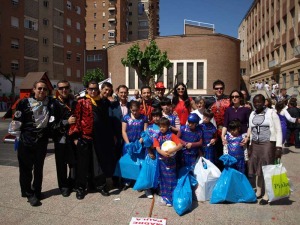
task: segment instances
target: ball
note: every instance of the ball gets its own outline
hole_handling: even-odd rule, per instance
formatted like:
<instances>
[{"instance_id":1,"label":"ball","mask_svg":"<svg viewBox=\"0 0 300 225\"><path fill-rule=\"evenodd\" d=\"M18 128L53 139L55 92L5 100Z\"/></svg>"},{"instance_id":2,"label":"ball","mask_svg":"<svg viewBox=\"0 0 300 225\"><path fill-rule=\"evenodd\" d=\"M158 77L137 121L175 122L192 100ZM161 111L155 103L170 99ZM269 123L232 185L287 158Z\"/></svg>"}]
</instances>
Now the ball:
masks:
<instances>
[{"instance_id":1,"label":"ball","mask_svg":"<svg viewBox=\"0 0 300 225\"><path fill-rule=\"evenodd\" d=\"M166 141L162 144L161 149L161 150L166 151L172 148L176 147L176 146L175 142L169 140L167 141ZM175 152L170 155L173 156L177 153Z\"/></svg>"}]
</instances>

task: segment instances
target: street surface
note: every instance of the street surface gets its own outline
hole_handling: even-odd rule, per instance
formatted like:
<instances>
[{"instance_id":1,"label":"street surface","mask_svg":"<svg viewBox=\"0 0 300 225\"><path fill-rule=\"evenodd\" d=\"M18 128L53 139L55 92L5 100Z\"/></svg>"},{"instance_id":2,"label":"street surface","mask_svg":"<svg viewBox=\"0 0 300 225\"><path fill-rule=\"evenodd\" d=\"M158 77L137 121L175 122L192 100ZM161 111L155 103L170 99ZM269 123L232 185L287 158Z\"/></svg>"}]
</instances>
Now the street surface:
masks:
<instances>
[{"instance_id":1,"label":"street surface","mask_svg":"<svg viewBox=\"0 0 300 225\"><path fill-rule=\"evenodd\" d=\"M120 191L116 189L110 190L110 197L104 197L97 193L89 193L84 200L79 201L73 192L69 198L62 197L57 187L55 161L53 153L53 144L48 145L49 152L45 161L44 172L43 193L45 197L40 207L32 207L27 203L27 199L21 197L18 179L18 165L16 153L13 149L13 144L5 143L0 142L0 224L6 225L29 224L41 224L45 225L66 224L94 224L113 225L118 224L122 225L128 224L132 217L147 217L149 213L152 200L147 199L143 192L138 192L131 189L124 191ZM167 225L222 224L300 224L300 197L299 193L300 187L300 149L292 147L284 149L284 154L282 161L287 170L288 176L292 182L295 190L291 195L289 199L283 199L275 202L271 205L261 206L257 203L249 204L221 204L213 205L208 202L194 202L192 211L180 217L176 213L173 208L159 205L156 200L153 210L152 217L157 218L167 218ZM9 121L0 121L0 134L2 138L7 132Z\"/></svg>"}]
</instances>

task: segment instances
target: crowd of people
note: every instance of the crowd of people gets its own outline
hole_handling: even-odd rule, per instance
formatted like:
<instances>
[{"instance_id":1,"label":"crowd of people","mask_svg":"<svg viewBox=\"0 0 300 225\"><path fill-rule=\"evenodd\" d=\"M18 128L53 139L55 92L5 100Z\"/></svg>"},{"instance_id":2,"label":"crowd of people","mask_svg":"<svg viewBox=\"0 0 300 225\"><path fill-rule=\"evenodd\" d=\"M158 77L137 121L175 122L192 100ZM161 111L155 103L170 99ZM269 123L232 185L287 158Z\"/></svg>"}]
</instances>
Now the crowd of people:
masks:
<instances>
[{"instance_id":1,"label":"crowd of people","mask_svg":"<svg viewBox=\"0 0 300 225\"><path fill-rule=\"evenodd\" d=\"M113 96L113 85L105 81L100 88L98 83L92 80L88 83L85 96L75 98L70 94L71 87L68 81L62 80L57 83L57 90L55 96L48 96L47 84L41 79L33 84L33 93L31 97L23 99L18 103L13 119L9 127L9 132L16 136L18 153L21 195L27 198L31 206L38 206L42 197L43 166L47 151L48 139L52 138L54 142L58 187L63 197L69 197L72 191L76 191L76 198L81 201L90 190L96 191L105 197L110 195L106 180L111 177L115 186L125 191L133 185L134 180L126 178L120 178L114 174L116 166L122 156L128 153L132 143L140 144L143 148L134 156L140 160L144 160L147 155L153 160L157 159L159 171L158 182L158 188L145 190L146 197L152 198L155 191L159 194L167 206L172 206L172 193L176 186L178 172L181 167L194 167L199 156L203 156L223 170L223 164L218 158L224 154L228 154L238 159L234 168L250 177L256 177L256 195L262 205L268 204L268 193L263 193L264 187L262 165L274 164L276 159L281 157L283 144L291 146L290 135L295 132L295 147L300 147L299 132L300 112L297 107L297 100L286 95L275 104L275 109L268 105L265 96L260 94L254 96L252 105L248 100L247 92L243 90L232 90L229 96L224 94L225 86L224 81L216 80L213 84L214 96L206 98L199 96L194 99L189 97L186 85L182 83L175 84L172 99L165 95L166 89L161 81L156 83L154 96L149 86L143 86L140 91L136 90L132 98L128 99L128 87L124 85L117 86ZM175 146L166 150L161 147L168 140L174 141ZM145 147L144 133L148 135L153 145Z\"/></svg>"}]
</instances>

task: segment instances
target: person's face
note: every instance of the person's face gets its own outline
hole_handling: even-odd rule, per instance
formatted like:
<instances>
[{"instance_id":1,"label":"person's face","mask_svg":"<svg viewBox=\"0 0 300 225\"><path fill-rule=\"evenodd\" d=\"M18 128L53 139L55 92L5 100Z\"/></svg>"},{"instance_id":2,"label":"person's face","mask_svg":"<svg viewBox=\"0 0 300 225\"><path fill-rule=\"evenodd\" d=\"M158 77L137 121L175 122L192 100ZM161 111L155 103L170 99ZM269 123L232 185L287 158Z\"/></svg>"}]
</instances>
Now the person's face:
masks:
<instances>
[{"instance_id":1,"label":"person's face","mask_svg":"<svg viewBox=\"0 0 300 225\"><path fill-rule=\"evenodd\" d=\"M247 93L245 91L241 91L242 95L243 93L243 97L246 101L247 97Z\"/></svg>"},{"instance_id":2,"label":"person's face","mask_svg":"<svg viewBox=\"0 0 300 225\"><path fill-rule=\"evenodd\" d=\"M89 84L87 91L87 93L88 93L90 97L94 98L98 96L100 91L99 92L99 88L97 84Z\"/></svg>"},{"instance_id":3,"label":"person's face","mask_svg":"<svg viewBox=\"0 0 300 225\"><path fill-rule=\"evenodd\" d=\"M169 114L172 110L172 105L171 104L169 105L161 105L162 109L162 110L165 114Z\"/></svg>"},{"instance_id":4,"label":"person's face","mask_svg":"<svg viewBox=\"0 0 300 225\"><path fill-rule=\"evenodd\" d=\"M142 96L143 100L147 101L148 100L150 99L151 95L151 90L148 88L144 88L142 91Z\"/></svg>"},{"instance_id":5,"label":"person's face","mask_svg":"<svg viewBox=\"0 0 300 225\"><path fill-rule=\"evenodd\" d=\"M110 87L106 86L102 88L100 92L100 95L105 98L108 98L112 92L112 89Z\"/></svg>"},{"instance_id":6,"label":"person's face","mask_svg":"<svg viewBox=\"0 0 300 225\"><path fill-rule=\"evenodd\" d=\"M139 91L135 91L134 94L134 95L137 99L139 96Z\"/></svg>"},{"instance_id":7,"label":"person's face","mask_svg":"<svg viewBox=\"0 0 300 225\"><path fill-rule=\"evenodd\" d=\"M44 100L48 93L48 88L47 90L46 84L42 83L38 83L37 82L36 87L33 88L33 91L36 99L40 101Z\"/></svg>"},{"instance_id":8,"label":"person's face","mask_svg":"<svg viewBox=\"0 0 300 225\"><path fill-rule=\"evenodd\" d=\"M185 92L185 90L186 90L184 86L180 85L179 85L176 90L177 90L177 92L179 96L183 96Z\"/></svg>"},{"instance_id":9,"label":"person's face","mask_svg":"<svg viewBox=\"0 0 300 225\"><path fill-rule=\"evenodd\" d=\"M135 118L139 117L140 113L139 108L135 106L132 106L130 109L131 113Z\"/></svg>"},{"instance_id":10,"label":"person's face","mask_svg":"<svg viewBox=\"0 0 300 225\"><path fill-rule=\"evenodd\" d=\"M196 104L197 108L200 109L204 109L205 108L205 104L203 100L201 100L197 103Z\"/></svg>"},{"instance_id":11,"label":"person's face","mask_svg":"<svg viewBox=\"0 0 300 225\"><path fill-rule=\"evenodd\" d=\"M159 124L158 123L161 117L159 115L156 115L152 116L152 119L155 124Z\"/></svg>"},{"instance_id":12,"label":"person's face","mask_svg":"<svg viewBox=\"0 0 300 225\"><path fill-rule=\"evenodd\" d=\"M164 96L165 90L164 88L157 88L156 91L157 96L160 98L162 98Z\"/></svg>"},{"instance_id":13,"label":"person's face","mask_svg":"<svg viewBox=\"0 0 300 225\"><path fill-rule=\"evenodd\" d=\"M196 123L188 122L188 126L191 130L195 130L197 124Z\"/></svg>"},{"instance_id":14,"label":"person's face","mask_svg":"<svg viewBox=\"0 0 300 225\"><path fill-rule=\"evenodd\" d=\"M237 129L230 130L231 135L235 137L239 136L239 128L235 128Z\"/></svg>"},{"instance_id":15,"label":"person's face","mask_svg":"<svg viewBox=\"0 0 300 225\"><path fill-rule=\"evenodd\" d=\"M262 97L258 96L259 97L255 97L253 101L254 108L255 108L258 113L259 111L259 113L263 111L265 102L264 101Z\"/></svg>"},{"instance_id":16,"label":"person's face","mask_svg":"<svg viewBox=\"0 0 300 225\"><path fill-rule=\"evenodd\" d=\"M70 91L70 87L69 83L65 82L67 83L59 83L57 87L58 92L63 99L67 99L69 95Z\"/></svg>"},{"instance_id":17,"label":"person's face","mask_svg":"<svg viewBox=\"0 0 300 225\"><path fill-rule=\"evenodd\" d=\"M217 86L216 84L214 88L215 94L217 97L222 96L224 92L224 88L223 85L219 84L217 84Z\"/></svg>"},{"instance_id":18,"label":"person's face","mask_svg":"<svg viewBox=\"0 0 300 225\"><path fill-rule=\"evenodd\" d=\"M118 92L118 96L121 101L126 101L128 96L128 92L126 88L120 88Z\"/></svg>"},{"instance_id":19,"label":"person's face","mask_svg":"<svg viewBox=\"0 0 300 225\"><path fill-rule=\"evenodd\" d=\"M165 125L160 125L160 132L162 133L166 133L168 131L169 127Z\"/></svg>"},{"instance_id":20,"label":"person's face","mask_svg":"<svg viewBox=\"0 0 300 225\"><path fill-rule=\"evenodd\" d=\"M210 118L205 116L203 116L203 123L209 123L210 122Z\"/></svg>"},{"instance_id":21,"label":"person's face","mask_svg":"<svg viewBox=\"0 0 300 225\"><path fill-rule=\"evenodd\" d=\"M240 96L238 92L233 92L230 97L233 104L240 104Z\"/></svg>"},{"instance_id":22,"label":"person's face","mask_svg":"<svg viewBox=\"0 0 300 225\"><path fill-rule=\"evenodd\" d=\"M282 90L281 93L284 97L287 93L287 91L286 90Z\"/></svg>"}]
</instances>

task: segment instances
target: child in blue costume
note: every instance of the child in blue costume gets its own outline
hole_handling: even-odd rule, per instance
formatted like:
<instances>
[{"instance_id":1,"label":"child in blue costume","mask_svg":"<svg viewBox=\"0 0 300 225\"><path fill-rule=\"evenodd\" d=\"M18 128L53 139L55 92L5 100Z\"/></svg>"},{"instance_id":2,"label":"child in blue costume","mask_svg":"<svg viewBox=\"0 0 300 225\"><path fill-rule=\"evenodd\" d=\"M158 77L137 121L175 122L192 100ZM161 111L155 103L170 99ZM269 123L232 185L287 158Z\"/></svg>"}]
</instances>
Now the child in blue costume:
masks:
<instances>
[{"instance_id":1,"label":"child in blue costume","mask_svg":"<svg viewBox=\"0 0 300 225\"><path fill-rule=\"evenodd\" d=\"M243 140L247 134L240 134L241 124L239 120L237 119L233 119L235 120L230 121L228 127L229 132L225 135L226 140L228 145L224 145L224 149L223 153L234 157L238 160L236 164L234 164L233 168L245 174L245 161L248 160L248 156L246 147L242 146L241 144Z\"/></svg>"},{"instance_id":2,"label":"child in blue costume","mask_svg":"<svg viewBox=\"0 0 300 225\"><path fill-rule=\"evenodd\" d=\"M199 125L200 117L196 114L190 114L188 117L188 124L186 125L181 126L179 131L177 135L180 138L181 142L185 148L181 151L181 157L178 158L180 166L181 167L185 167L185 166L193 168L195 166L196 162L197 159L200 154L202 155L201 148L200 148L202 144L202 131Z\"/></svg>"},{"instance_id":3,"label":"child in blue costume","mask_svg":"<svg viewBox=\"0 0 300 225\"><path fill-rule=\"evenodd\" d=\"M161 100L160 105L162 109L162 113L163 117L168 118L170 122L170 129L173 133L177 134L180 128L180 121L178 116L173 114L172 104L170 99L166 97Z\"/></svg>"},{"instance_id":4,"label":"child in blue costume","mask_svg":"<svg viewBox=\"0 0 300 225\"><path fill-rule=\"evenodd\" d=\"M148 126L146 130L146 132L151 138L153 142L154 140L154 138L157 137L158 133L160 132L159 121L161 119L162 115L162 113L160 109L153 109L153 110L151 113L152 121L153 123ZM151 148L148 148L148 153L151 159L155 159L157 157L157 153L155 149L153 147L149 147ZM152 191L151 189L147 189L146 191L145 189L145 194L147 197L148 198L152 199L153 197Z\"/></svg>"},{"instance_id":5,"label":"child in blue costume","mask_svg":"<svg viewBox=\"0 0 300 225\"><path fill-rule=\"evenodd\" d=\"M159 165L159 169L160 175L159 180L160 186L161 196L163 200L167 206L172 206L173 201L172 196L174 190L177 184L176 161L176 156L173 154L181 149L182 145L178 137L170 131L169 126L170 128L170 121L166 118L162 117L159 122L160 130L157 136L154 140L153 147L155 147L158 153ZM170 140L175 142L176 146L166 151L161 150L162 145L166 140Z\"/></svg>"},{"instance_id":6,"label":"child in blue costume","mask_svg":"<svg viewBox=\"0 0 300 225\"><path fill-rule=\"evenodd\" d=\"M216 153L215 151L215 147L214 145L217 139L217 130L216 128L211 121L211 120L213 117L213 113L208 110L204 110L203 115L203 121L201 125L200 123L200 127L203 133L203 137L202 150L205 158L213 163L215 163L216 159L215 158Z\"/></svg>"},{"instance_id":7,"label":"child in blue costume","mask_svg":"<svg viewBox=\"0 0 300 225\"><path fill-rule=\"evenodd\" d=\"M124 116L122 122L122 136L125 142L125 145L135 141L138 140L142 143L141 133L146 130L146 129L148 125L148 121L147 116L140 114L140 103L136 101L131 101L130 104L130 111L131 113ZM125 185L123 189L124 190L125 190L130 186L131 182L130 180L126 179L125 181ZM143 150L137 157L141 159L145 159L145 153ZM123 155L127 154L126 149L127 148L123 148Z\"/></svg>"}]
</instances>

